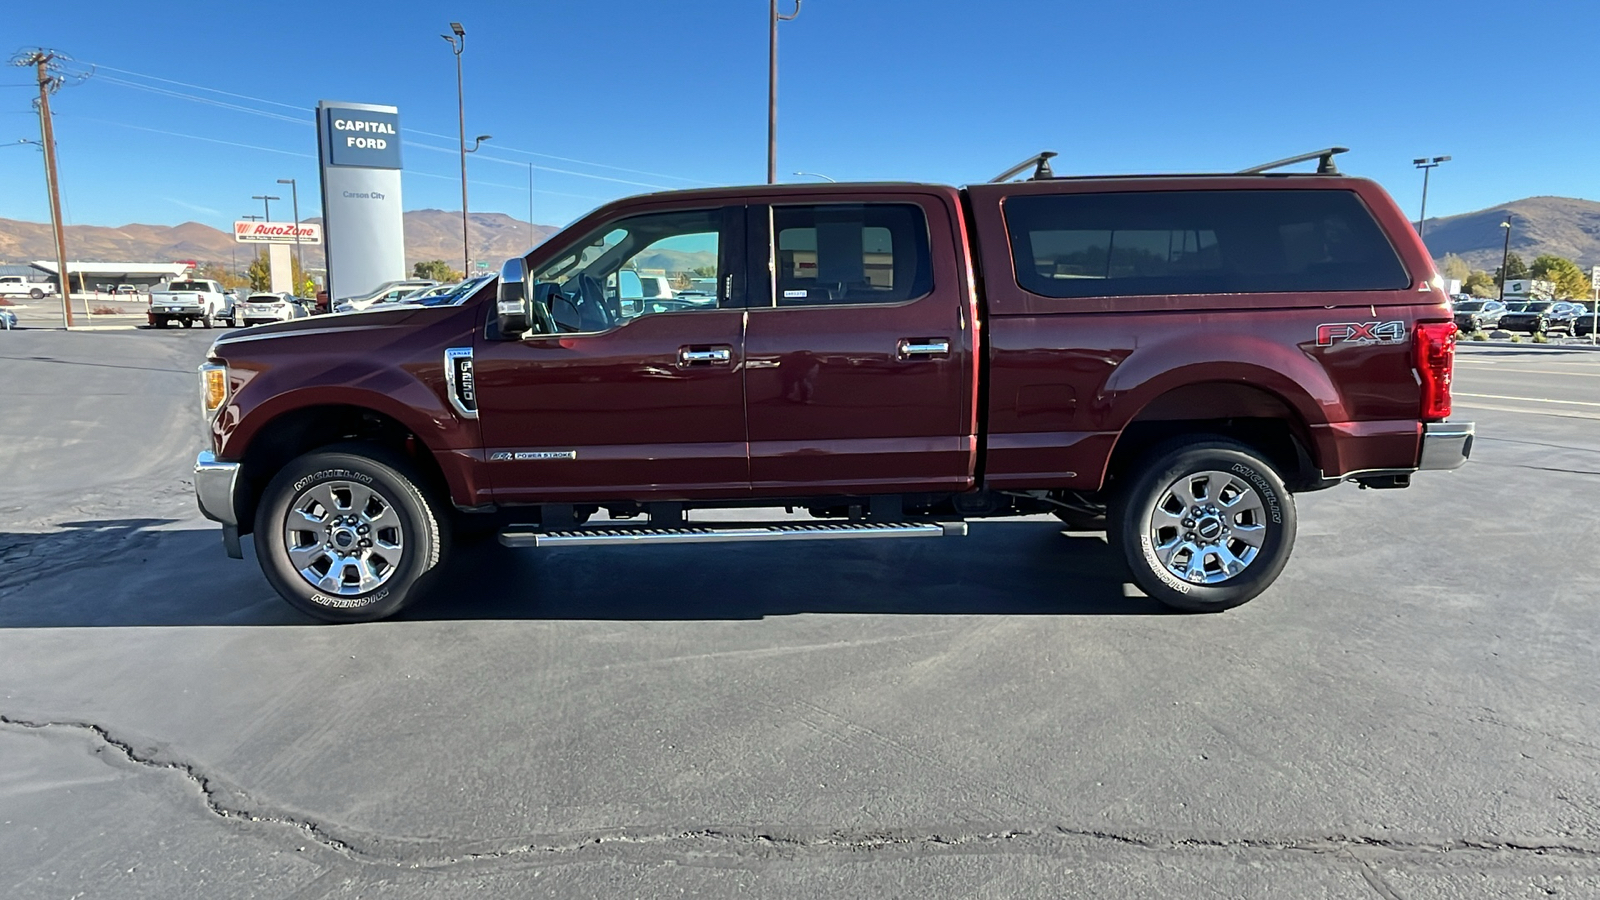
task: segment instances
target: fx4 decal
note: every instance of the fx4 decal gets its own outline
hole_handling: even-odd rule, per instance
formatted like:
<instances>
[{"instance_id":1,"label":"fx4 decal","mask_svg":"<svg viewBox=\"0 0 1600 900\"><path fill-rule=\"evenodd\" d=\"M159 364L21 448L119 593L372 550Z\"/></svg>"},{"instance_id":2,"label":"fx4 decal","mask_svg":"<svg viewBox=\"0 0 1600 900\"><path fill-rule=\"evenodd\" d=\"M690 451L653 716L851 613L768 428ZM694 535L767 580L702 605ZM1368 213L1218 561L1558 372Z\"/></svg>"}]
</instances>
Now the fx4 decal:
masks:
<instances>
[{"instance_id":1,"label":"fx4 decal","mask_svg":"<svg viewBox=\"0 0 1600 900\"><path fill-rule=\"evenodd\" d=\"M1320 347L1328 347L1341 342L1363 345L1379 343L1388 344L1403 343L1406 338L1406 327L1404 321L1353 323L1334 323L1322 324L1317 327L1316 344Z\"/></svg>"}]
</instances>

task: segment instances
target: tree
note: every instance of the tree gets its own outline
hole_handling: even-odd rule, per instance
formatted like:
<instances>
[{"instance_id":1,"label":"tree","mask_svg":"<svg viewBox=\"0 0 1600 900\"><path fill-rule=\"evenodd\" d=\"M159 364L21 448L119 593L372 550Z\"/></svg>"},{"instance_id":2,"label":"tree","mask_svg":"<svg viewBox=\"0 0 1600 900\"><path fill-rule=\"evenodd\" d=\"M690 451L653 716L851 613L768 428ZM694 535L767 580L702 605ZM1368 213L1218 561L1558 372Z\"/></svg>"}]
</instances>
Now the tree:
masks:
<instances>
[{"instance_id":1,"label":"tree","mask_svg":"<svg viewBox=\"0 0 1600 900\"><path fill-rule=\"evenodd\" d=\"M1463 282L1462 290L1475 297L1487 299L1496 297L1498 292L1495 277L1486 271L1476 270L1470 273Z\"/></svg>"},{"instance_id":2,"label":"tree","mask_svg":"<svg viewBox=\"0 0 1600 900\"><path fill-rule=\"evenodd\" d=\"M426 279L442 282L449 282L460 281L465 277L462 273L452 269L445 260L418 261L413 268L413 278Z\"/></svg>"},{"instance_id":3,"label":"tree","mask_svg":"<svg viewBox=\"0 0 1600 900\"><path fill-rule=\"evenodd\" d=\"M261 251L250 264L247 270L247 277L251 290L261 292L270 291L271 287L270 264L267 252Z\"/></svg>"},{"instance_id":4,"label":"tree","mask_svg":"<svg viewBox=\"0 0 1600 900\"><path fill-rule=\"evenodd\" d=\"M1496 268L1496 278L1497 284L1507 279L1512 280L1525 279L1529 278L1529 268L1517 253L1509 253L1504 268L1506 272L1503 278L1500 266Z\"/></svg>"},{"instance_id":5,"label":"tree","mask_svg":"<svg viewBox=\"0 0 1600 900\"><path fill-rule=\"evenodd\" d=\"M1553 296L1558 299L1579 298L1587 297L1591 289L1587 278L1577 264L1570 260L1551 254L1543 254L1536 258L1528 270L1530 278L1552 282L1553 286Z\"/></svg>"},{"instance_id":6,"label":"tree","mask_svg":"<svg viewBox=\"0 0 1600 900\"><path fill-rule=\"evenodd\" d=\"M1472 271L1468 264L1458 255L1452 253L1446 254L1443 259L1439 261L1438 269L1443 278L1447 280L1453 280L1465 282L1470 276Z\"/></svg>"},{"instance_id":7,"label":"tree","mask_svg":"<svg viewBox=\"0 0 1600 900\"><path fill-rule=\"evenodd\" d=\"M689 271L693 276L700 277L715 278L717 275L717 267L712 265L694 267Z\"/></svg>"},{"instance_id":8,"label":"tree","mask_svg":"<svg viewBox=\"0 0 1600 900\"><path fill-rule=\"evenodd\" d=\"M246 286L250 282L247 278L236 273L229 271L219 264L211 263L200 268L197 274L199 278L216 281L227 291Z\"/></svg>"}]
</instances>

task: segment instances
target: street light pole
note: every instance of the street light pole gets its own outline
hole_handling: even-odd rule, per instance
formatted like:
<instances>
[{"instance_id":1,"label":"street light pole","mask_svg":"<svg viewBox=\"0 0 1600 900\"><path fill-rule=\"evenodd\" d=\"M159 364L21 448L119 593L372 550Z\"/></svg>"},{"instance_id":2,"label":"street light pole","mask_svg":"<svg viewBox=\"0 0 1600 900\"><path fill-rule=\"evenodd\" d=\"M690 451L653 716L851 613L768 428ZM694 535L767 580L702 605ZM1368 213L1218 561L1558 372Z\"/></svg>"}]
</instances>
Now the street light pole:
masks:
<instances>
[{"instance_id":1,"label":"street light pole","mask_svg":"<svg viewBox=\"0 0 1600 900\"><path fill-rule=\"evenodd\" d=\"M275 200L280 200L281 198L276 196L262 195L252 195L252 199L262 200L264 204L264 220L268 222L272 221L270 215L270 201Z\"/></svg>"},{"instance_id":2,"label":"street light pole","mask_svg":"<svg viewBox=\"0 0 1600 900\"><path fill-rule=\"evenodd\" d=\"M295 220L295 263L300 271L300 278L305 278L305 269L301 251L300 228L300 221L298 213L297 186L295 179L278 179L277 184L290 184L292 197L293 213ZM294 294L299 297L303 284L296 284Z\"/></svg>"},{"instance_id":3,"label":"street light pole","mask_svg":"<svg viewBox=\"0 0 1600 900\"><path fill-rule=\"evenodd\" d=\"M1419 219L1419 237L1425 237L1426 207L1429 177L1432 168L1451 160L1450 155L1414 159L1413 164L1424 171L1424 186L1422 196L1422 202L1421 215Z\"/></svg>"},{"instance_id":4,"label":"street light pole","mask_svg":"<svg viewBox=\"0 0 1600 900\"><path fill-rule=\"evenodd\" d=\"M778 22L792 20L798 16L802 0L795 0L795 11L788 15L780 15L778 11L778 0L770 0L769 27L769 67L767 184L775 184L777 176L776 149L777 85L777 34Z\"/></svg>"},{"instance_id":5,"label":"street light pole","mask_svg":"<svg viewBox=\"0 0 1600 900\"><path fill-rule=\"evenodd\" d=\"M1512 228L1510 213L1500 225L1505 231L1505 237L1502 266L1500 270L1499 299L1503 303L1505 294L1505 285L1508 274L1509 242Z\"/></svg>"},{"instance_id":6,"label":"street light pole","mask_svg":"<svg viewBox=\"0 0 1600 900\"><path fill-rule=\"evenodd\" d=\"M468 192L466 166L466 152L464 118L464 94L461 56L464 48L464 29L460 22L450 22L451 35L440 35L451 44L456 61L458 96L458 120L462 201L462 220L464 276L470 264L469 228L468 219Z\"/></svg>"}]
</instances>

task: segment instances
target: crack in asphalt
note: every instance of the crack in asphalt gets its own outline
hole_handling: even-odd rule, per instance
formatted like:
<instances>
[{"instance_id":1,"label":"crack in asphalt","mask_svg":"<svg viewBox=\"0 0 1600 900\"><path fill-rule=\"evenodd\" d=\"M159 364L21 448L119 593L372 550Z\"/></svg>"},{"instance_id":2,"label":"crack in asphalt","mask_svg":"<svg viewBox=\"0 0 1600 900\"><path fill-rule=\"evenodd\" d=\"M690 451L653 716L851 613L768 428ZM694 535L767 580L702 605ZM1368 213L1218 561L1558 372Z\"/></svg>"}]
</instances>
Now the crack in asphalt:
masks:
<instances>
[{"instance_id":1,"label":"crack in asphalt","mask_svg":"<svg viewBox=\"0 0 1600 900\"><path fill-rule=\"evenodd\" d=\"M1431 858L1446 854L1524 855L1549 860L1600 861L1600 844L1510 839L1467 838L1422 840L1341 834L1287 837L1217 837L1171 835L1153 831L1090 829L1053 824L1025 827L987 827L973 823L946 830L922 831L720 827L648 831L623 828L564 835L557 834L495 847L490 841L423 842L361 832L278 810L246 806L249 794L190 762L172 758L159 749L142 749L93 722L72 720L42 720L0 714L0 727L39 732L69 732L84 735L139 768L176 772L196 790L206 810L217 819L283 827L354 863L402 870L433 871L498 863L585 861L631 849L654 848L661 858L710 864L753 858L793 859L820 853L912 856L925 853L1056 852L1098 844L1152 852L1199 851L1294 853L1348 859L1363 851Z\"/></svg>"}]
</instances>

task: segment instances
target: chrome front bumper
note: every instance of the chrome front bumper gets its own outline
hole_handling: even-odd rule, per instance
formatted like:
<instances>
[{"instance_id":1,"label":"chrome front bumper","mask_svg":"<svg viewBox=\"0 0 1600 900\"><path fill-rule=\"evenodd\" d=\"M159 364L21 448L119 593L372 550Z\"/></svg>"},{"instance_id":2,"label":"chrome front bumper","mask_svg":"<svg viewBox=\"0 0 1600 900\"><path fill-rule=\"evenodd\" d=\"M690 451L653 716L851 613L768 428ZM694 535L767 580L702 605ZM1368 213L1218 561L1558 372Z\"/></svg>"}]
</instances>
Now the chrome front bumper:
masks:
<instances>
[{"instance_id":1,"label":"chrome front bumper","mask_svg":"<svg viewBox=\"0 0 1600 900\"><path fill-rule=\"evenodd\" d=\"M238 463L218 462L211 450L198 453L194 468L194 486L199 508L204 516L223 525L223 539L228 555L233 558L243 558L239 537L239 525L235 494L240 468Z\"/></svg>"},{"instance_id":2,"label":"chrome front bumper","mask_svg":"<svg viewBox=\"0 0 1600 900\"><path fill-rule=\"evenodd\" d=\"M1449 470L1461 467L1469 458L1475 434L1475 424L1470 422L1425 423L1418 468L1422 470Z\"/></svg>"}]
</instances>

